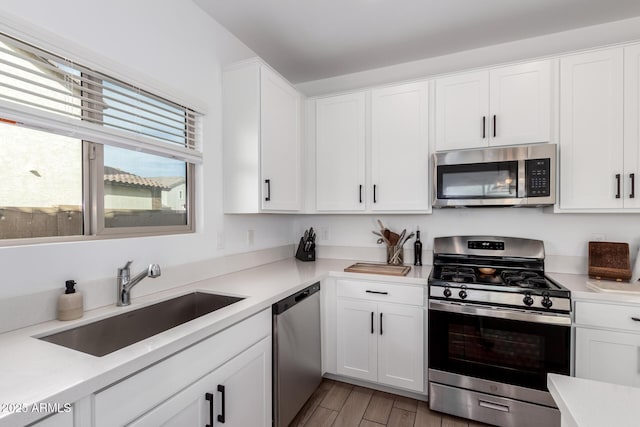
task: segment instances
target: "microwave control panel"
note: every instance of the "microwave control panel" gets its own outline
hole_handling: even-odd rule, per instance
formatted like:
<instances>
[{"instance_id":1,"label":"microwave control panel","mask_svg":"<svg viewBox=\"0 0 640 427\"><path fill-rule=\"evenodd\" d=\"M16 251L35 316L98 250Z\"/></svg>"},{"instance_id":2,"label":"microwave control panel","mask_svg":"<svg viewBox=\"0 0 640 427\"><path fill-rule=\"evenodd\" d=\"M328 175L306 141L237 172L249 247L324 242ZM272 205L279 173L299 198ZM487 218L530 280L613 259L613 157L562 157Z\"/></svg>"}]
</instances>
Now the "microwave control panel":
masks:
<instances>
[{"instance_id":1,"label":"microwave control panel","mask_svg":"<svg viewBox=\"0 0 640 427\"><path fill-rule=\"evenodd\" d=\"M550 159L546 158L547 159L534 159L526 160L525 166L526 182L526 189L527 197L546 197L550 196Z\"/></svg>"}]
</instances>

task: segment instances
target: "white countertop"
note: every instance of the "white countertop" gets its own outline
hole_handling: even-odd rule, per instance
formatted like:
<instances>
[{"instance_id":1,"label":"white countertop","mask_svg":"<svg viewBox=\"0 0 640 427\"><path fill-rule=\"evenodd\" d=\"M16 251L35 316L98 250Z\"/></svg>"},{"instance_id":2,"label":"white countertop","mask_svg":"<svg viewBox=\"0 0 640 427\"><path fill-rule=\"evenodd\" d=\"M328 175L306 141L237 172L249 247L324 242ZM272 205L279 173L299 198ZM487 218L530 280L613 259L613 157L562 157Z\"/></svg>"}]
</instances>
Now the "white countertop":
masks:
<instances>
[{"instance_id":1,"label":"white countertop","mask_svg":"<svg viewBox=\"0 0 640 427\"><path fill-rule=\"evenodd\" d=\"M548 388L560 410L562 418L562 427L601 427L605 426L626 427L637 427L640 423L640 388L619 385L555 374L548 374Z\"/></svg>"},{"instance_id":2,"label":"white countertop","mask_svg":"<svg viewBox=\"0 0 640 427\"><path fill-rule=\"evenodd\" d=\"M421 286L426 285L430 267L413 267L407 276L399 277L342 272L354 260L332 260L324 259L307 263L292 258L201 281L185 286L133 299L130 307L109 306L86 312L83 318L70 322L52 321L17 330L0 335L0 404L15 404L31 406L36 403L72 403L120 379L269 307L281 299L327 276L348 277L381 281L399 281L403 283ZM93 356L33 338L46 335L135 309L190 292L195 290L240 296L246 299L102 357ZM28 423L47 415L42 413L20 413L0 412L0 426L8 426Z\"/></svg>"},{"instance_id":3,"label":"white countertop","mask_svg":"<svg viewBox=\"0 0 640 427\"><path fill-rule=\"evenodd\" d=\"M625 303L640 304L640 286L634 283L621 283L604 281L590 278L586 275L555 273L546 273L550 278L561 284L570 290L572 300L587 300L601 302L620 302ZM628 288L628 291L618 290L608 290L604 287L608 287L612 284L616 284L619 289Z\"/></svg>"}]
</instances>

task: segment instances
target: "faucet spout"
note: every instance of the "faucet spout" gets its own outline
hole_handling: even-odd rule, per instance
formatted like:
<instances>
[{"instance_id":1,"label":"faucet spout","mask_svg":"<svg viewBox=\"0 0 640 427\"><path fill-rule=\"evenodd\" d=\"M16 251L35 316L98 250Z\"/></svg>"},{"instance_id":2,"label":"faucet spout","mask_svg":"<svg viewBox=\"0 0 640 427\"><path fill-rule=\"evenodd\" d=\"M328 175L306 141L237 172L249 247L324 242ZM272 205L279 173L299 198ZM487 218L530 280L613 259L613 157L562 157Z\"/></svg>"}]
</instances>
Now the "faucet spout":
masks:
<instances>
[{"instance_id":1,"label":"faucet spout","mask_svg":"<svg viewBox=\"0 0 640 427\"><path fill-rule=\"evenodd\" d=\"M137 275L131 278L130 273L130 266L132 262L128 261L124 267L118 269L117 284L117 306L126 306L131 304L131 297L130 295L131 289L146 277L155 278L161 275L160 265L156 264L150 264L147 269L141 272Z\"/></svg>"}]
</instances>

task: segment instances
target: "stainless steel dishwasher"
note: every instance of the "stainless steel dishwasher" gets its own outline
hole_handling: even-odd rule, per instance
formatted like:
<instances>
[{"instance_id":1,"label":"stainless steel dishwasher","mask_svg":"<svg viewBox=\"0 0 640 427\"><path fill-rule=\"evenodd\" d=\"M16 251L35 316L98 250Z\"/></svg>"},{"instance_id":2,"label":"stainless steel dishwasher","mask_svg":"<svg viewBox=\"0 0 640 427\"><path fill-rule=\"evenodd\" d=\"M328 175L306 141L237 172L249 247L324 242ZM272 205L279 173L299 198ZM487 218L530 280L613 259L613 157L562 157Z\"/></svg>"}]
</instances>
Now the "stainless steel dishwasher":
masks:
<instances>
[{"instance_id":1,"label":"stainless steel dishwasher","mask_svg":"<svg viewBox=\"0 0 640 427\"><path fill-rule=\"evenodd\" d=\"M273 415L275 427L287 427L298 412L320 383L322 379L321 364L320 309L320 283L316 283L274 304L272 308L273 318Z\"/></svg>"}]
</instances>

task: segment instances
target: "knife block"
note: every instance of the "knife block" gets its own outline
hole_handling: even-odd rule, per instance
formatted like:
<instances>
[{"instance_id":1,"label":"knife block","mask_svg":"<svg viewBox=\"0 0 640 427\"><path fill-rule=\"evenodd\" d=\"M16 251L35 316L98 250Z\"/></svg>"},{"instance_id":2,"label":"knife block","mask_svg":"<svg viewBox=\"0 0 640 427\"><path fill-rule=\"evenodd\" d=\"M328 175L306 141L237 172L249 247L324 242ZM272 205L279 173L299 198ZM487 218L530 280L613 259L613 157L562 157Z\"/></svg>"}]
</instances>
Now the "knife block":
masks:
<instances>
[{"instance_id":1,"label":"knife block","mask_svg":"<svg viewBox=\"0 0 640 427\"><path fill-rule=\"evenodd\" d=\"M304 240L305 239L301 238L297 249L295 257L300 260L306 262L311 261L315 261L316 257L315 250L315 243L311 245L311 248L307 251L305 251L304 246Z\"/></svg>"}]
</instances>

